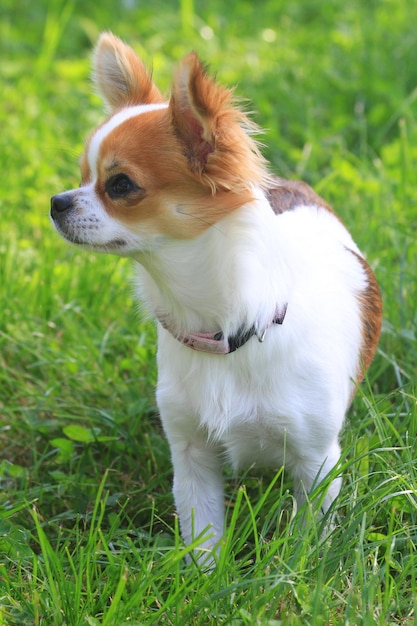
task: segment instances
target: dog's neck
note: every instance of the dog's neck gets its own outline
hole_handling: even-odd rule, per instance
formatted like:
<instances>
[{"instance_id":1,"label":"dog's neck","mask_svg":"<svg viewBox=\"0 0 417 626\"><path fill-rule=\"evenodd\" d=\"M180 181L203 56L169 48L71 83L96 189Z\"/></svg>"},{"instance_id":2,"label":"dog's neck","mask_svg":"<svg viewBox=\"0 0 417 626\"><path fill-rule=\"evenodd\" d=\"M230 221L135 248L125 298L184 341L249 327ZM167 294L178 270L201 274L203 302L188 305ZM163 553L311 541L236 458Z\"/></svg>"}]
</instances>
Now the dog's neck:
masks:
<instances>
[{"instance_id":1,"label":"dog's neck","mask_svg":"<svg viewBox=\"0 0 417 626\"><path fill-rule=\"evenodd\" d=\"M165 324L173 335L181 336L193 333L216 333L221 330L225 336L235 334L239 328L255 326L261 331L269 325L276 314L287 302L288 286L278 277L286 274L280 271L280 246L277 242L276 219L264 195L260 193L255 201L240 208L207 230L196 239L183 241L164 241L144 256L136 258L143 267L139 269L139 283L140 297L147 309Z\"/></svg>"}]
</instances>

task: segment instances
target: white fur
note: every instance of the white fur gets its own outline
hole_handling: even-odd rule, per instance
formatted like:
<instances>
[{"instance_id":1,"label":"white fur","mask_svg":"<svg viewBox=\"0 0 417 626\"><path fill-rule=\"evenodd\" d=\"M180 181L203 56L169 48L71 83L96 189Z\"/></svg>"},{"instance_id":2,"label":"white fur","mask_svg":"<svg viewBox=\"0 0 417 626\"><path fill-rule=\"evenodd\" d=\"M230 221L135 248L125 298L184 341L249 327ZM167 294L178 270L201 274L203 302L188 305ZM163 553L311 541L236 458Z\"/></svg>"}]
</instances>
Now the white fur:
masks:
<instances>
[{"instance_id":1,"label":"white fur","mask_svg":"<svg viewBox=\"0 0 417 626\"><path fill-rule=\"evenodd\" d=\"M170 316L189 331L222 329L228 334L245 322L263 327L278 304L289 303L284 323L270 328L262 345L254 338L228 357L192 352L159 325L157 402L171 449L174 468L174 494L184 537L188 543L210 525L214 535L206 544L208 548L223 535L223 500L221 464L228 459L236 468L255 464L279 467L284 461L294 478L297 498L300 504L320 473L322 479L337 462L340 454L338 437L353 390L353 379L357 376L361 339L360 309L356 295L366 287L366 278L359 262L350 250L359 253L348 232L330 212L315 206L304 206L275 217L260 191L255 204L243 206L193 241L166 243L139 272L141 296L152 311ZM328 507L340 489L340 480L335 480L329 490L323 508Z\"/></svg>"}]
</instances>

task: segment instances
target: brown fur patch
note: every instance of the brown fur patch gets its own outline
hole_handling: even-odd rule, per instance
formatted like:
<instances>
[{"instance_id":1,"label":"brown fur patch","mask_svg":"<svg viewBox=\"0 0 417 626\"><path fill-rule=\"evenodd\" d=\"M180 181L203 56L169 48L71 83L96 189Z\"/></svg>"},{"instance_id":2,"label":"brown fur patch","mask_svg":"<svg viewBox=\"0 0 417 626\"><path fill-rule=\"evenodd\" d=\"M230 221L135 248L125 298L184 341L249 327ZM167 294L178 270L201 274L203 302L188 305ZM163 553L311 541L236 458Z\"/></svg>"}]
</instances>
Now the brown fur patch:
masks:
<instances>
[{"instance_id":1,"label":"brown fur patch","mask_svg":"<svg viewBox=\"0 0 417 626\"><path fill-rule=\"evenodd\" d=\"M278 177L272 177L272 185L268 187L266 193L268 201L276 214L280 214L284 212L292 210L298 206L313 204L325 208L333 213L331 207L306 183L302 181L292 180L288 180Z\"/></svg>"},{"instance_id":2,"label":"brown fur patch","mask_svg":"<svg viewBox=\"0 0 417 626\"><path fill-rule=\"evenodd\" d=\"M199 177L190 168L188 159L183 153L182 146L173 129L169 109L144 113L128 119L112 131L102 140L98 162L98 179L96 183L96 191L109 215L123 222L134 230L136 224L148 227L154 233L167 234L177 238L188 238L195 237L229 213L252 199L250 191L246 188L230 191L219 189L214 194L209 186L203 185ZM106 194L106 180L119 173L123 173L129 176L140 189L127 197L115 199ZM82 177L88 180L90 175L86 156L81 159Z\"/></svg>"},{"instance_id":3,"label":"brown fur patch","mask_svg":"<svg viewBox=\"0 0 417 626\"><path fill-rule=\"evenodd\" d=\"M357 296L360 304L362 321L362 337L361 362L358 369L357 382L361 381L374 356L378 343L381 331L382 321L382 300L377 281L373 272L366 260L355 252L351 251L359 261L366 275L368 284L366 289Z\"/></svg>"}]
</instances>

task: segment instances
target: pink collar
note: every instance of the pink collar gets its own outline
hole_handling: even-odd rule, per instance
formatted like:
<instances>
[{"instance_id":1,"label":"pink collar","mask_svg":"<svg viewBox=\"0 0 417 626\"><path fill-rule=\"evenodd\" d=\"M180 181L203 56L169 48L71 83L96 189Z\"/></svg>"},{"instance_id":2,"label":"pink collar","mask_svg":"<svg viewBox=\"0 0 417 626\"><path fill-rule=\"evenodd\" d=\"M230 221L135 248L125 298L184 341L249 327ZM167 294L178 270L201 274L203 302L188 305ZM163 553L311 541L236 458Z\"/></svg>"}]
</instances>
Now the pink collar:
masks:
<instances>
[{"instance_id":1,"label":"pink collar","mask_svg":"<svg viewBox=\"0 0 417 626\"><path fill-rule=\"evenodd\" d=\"M225 337L222 331L211 333L192 333L188 335L177 334L173 325L165 318L158 318L163 328L169 332L181 343L194 350L208 353L225 355L233 352L245 344L252 336L257 336L259 342L263 342L267 331L273 324L282 324L286 315L287 307L287 302L282 308L278 308L268 324L261 332L254 325L249 328L241 326L235 334Z\"/></svg>"}]
</instances>

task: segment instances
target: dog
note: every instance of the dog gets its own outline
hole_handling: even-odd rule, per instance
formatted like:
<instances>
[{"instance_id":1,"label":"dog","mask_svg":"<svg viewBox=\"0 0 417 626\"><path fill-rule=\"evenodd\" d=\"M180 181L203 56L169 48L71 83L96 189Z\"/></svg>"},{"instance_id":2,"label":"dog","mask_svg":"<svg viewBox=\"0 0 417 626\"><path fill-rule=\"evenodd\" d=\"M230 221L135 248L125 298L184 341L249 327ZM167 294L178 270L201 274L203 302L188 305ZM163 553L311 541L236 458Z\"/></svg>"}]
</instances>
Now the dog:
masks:
<instances>
[{"instance_id":1,"label":"dog","mask_svg":"<svg viewBox=\"0 0 417 626\"><path fill-rule=\"evenodd\" d=\"M137 269L138 296L155 318L158 330L158 379L156 397L163 427L170 446L174 474L173 494L185 543L201 538L197 559L216 554L224 532L223 464L230 463L235 469L250 466L286 466L293 480L296 501L300 507L311 490L337 466L340 456L339 435L352 398L375 353L380 334L382 314L381 296L374 274L346 228L325 201L305 183L285 180L272 175L253 135L258 130L237 104L232 90L220 85L208 72L194 52L184 57L177 67L169 100L164 99L136 52L110 32L101 34L94 53L93 78L110 115L88 138L80 164L82 178L81 187L55 195L51 200L51 218L56 231L67 241L80 248L132 258ZM336 469L320 505L326 512L340 491L341 478Z\"/></svg>"}]
</instances>

